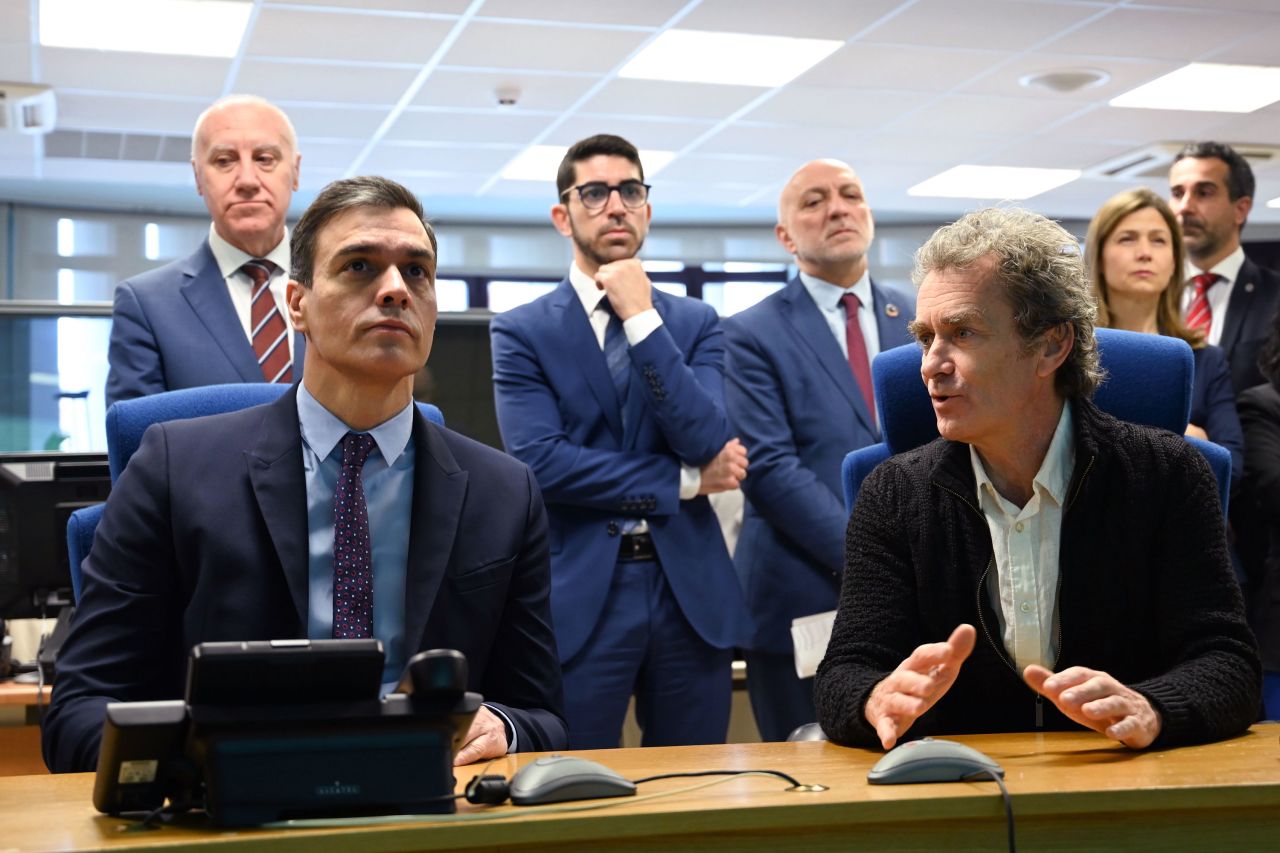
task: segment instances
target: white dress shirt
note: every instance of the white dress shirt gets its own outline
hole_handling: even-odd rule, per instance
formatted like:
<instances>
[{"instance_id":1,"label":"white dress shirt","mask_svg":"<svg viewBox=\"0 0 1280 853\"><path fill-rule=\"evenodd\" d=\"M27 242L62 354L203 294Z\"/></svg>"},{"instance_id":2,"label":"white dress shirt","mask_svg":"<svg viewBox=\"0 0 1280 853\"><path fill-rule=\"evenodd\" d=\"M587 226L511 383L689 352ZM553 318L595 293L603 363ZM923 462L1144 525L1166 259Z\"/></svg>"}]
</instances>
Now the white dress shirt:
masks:
<instances>
[{"instance_id":1,"label":"white dress shirt","mask_svg":"<svg viewBox=\"0 0 1280 853\"><path fill-rule=\"evenodd\" d=\"M1211 313L1211 323L1207 343L1215 346L1219 345L1223 332L1229 301L1241 268L1245 260L1245 254L1241 246L1237 246L1235 250L1208 271L1216 274L1222 277L1207 290L1207 297ZM1195 288L1190 279L1203 272L1188 260L1185 269L1185 278L1188 283L1184 290L1182 300L1182 310L1184 317L1194 298Z\"/></svg>"},{"instance_id":2,"label":"white dress shirt","mask_svg":"<svg viewBox=\"0 0 1280 853\"><path fill-rule=\"evenodd\" d=\"M248 261L255 258L224 240L211 223L209 239L210 247L220 271L224 278L234 307L247 339L252 343L251 332L252 279L240 268ZM284 238L263 258L273 262L277 268L272 272L268 286L270 294L283 318L289 333L286 337L292 361L294 345L294 336L285 298L285 292L290 270L289 236L286 228Z\"/></svg>"},{"instance_id":3,"label":"white dress shirt","mask_svg":"<svg viewBox=\"0 0 1280 853\"><path fill-rule=\"evenodd\" d=\"M1075 456L1071 403L1066 402L1047 452L1033 483L1033 496L1021 509L999 494L988 476L978 452L970 445L971 461L977 484L978 498L992 537L996 577L995 589L987 580L998 614L1003 643L1020 673L1028 664L1039 664L1052 669L1059 651L1055 627L1058 623L1057 600L1062 519Z\"/></svg>"},{"instance_id":4,"label":"white dress shirt","mask_svg":"<svg viewBox=\"0 0 1280 853\"><path fill-rule=\"evenodd\" d=\"M606 331L611 314L602 306L606 295L592 277L579 269L575 263L570 267L569 280L588 318L599 346L603 352ZM634 346L640 343L663 324L662 317L652 308L634 315L621 323L629 346ZM696 497L701 485L700 469L681 463L679 499L686 500ZM647 523L641 521L642 527L635 528L632 532L648 532Z\"/></svg>"}]
</instances>

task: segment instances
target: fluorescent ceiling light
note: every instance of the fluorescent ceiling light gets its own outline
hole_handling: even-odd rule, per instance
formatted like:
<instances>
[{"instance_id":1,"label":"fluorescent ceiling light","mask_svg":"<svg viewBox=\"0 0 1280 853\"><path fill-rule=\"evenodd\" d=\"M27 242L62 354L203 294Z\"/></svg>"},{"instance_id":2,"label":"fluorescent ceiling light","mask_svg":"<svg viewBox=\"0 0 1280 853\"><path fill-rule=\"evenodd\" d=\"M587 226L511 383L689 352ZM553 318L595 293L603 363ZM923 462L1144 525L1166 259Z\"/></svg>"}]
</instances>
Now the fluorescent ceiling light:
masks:
<instances>
[{"instance_id":1,"label":"fluorescent ceiling light","mask_svg":"<svg viewBox=\"0 0 1280 853\"><path fill-rule=\"evenodd\" d=\"M559 166L565 155L567 147L554 145L534 145L525 149L502 170L501 177L508 180L543 181L554 182ZM639 154L645 171L646 181L653 175L657 173L674 159L676 152L663 150L640 150Z\"/></svg>"},{"instance_id":2,"label":"fluorescent ceiling light","mask_svg":"<svg viewBox=\"0 0 1280 853\"><path fill-rule=\"evenodd\" d=\"M1111 106L1154 109L1241 113L1248 113L1280 100L1280 68L1275 67L1202 63L1192 63L1118 96L1109 102Z\"/></svg>"},{"instance_id":3,"label":"fluorescent ceiling light","mask_svg":"<svg viewBox=\"0 0 1280 853\"><path fill-rule=\"evenodd\" d=\"M907 193L912 196L932 197L1019 200L1035 196L1073 181L1081 175L1080 170L968 165L961 165L952 168L910 188Z\"/></svg>"},{"instance_id":4,"label":"fluorescent ceiling light","mask_svg":"<svg viewBox=\"0 0 1280 853\"><path fill-rule=\"evenodd\" d=\"M1271 208L1280 208L1280 197L1278 197L1270 200L1266 203L1266 207Z\"/></svg>"},{"instance_id":5,"label":"fluorescent ceiling light","mask_svg":"<svg viewBox=\"0 0 1280 853\"><path fill-rule=\"evenodd\" d=\"M843 45L843 41L672 29L658 36L618 72L618 77L657 80L769 87L776 87L789 82L821 61Z\"/></svg>"},{"instance_id":6,"label":"fluorescent ceiling light","mask_svg":"<svg viewBox=\"0 0 1280 853\"><path fill-rule=\"evenodd\" d=\"M238 51L253 7L251 3L228 0L40 0L39 16L40 42L42 46L213 57L234 57Z\"/></svg>"}]
</instances>

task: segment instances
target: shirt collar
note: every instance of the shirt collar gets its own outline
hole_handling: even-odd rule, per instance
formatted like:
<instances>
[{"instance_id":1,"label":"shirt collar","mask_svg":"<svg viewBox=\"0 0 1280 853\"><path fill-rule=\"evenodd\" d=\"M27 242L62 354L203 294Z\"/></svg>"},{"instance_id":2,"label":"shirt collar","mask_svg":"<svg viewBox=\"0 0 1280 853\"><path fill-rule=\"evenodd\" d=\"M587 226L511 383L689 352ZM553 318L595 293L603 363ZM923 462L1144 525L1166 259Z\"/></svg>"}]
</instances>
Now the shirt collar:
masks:
<instances>
[{"instance_id":1,"label":"shirt collar","mask_svg":"<svg viewBox=\"0 0 1280 853\"><path fill-rule=\"evenodd\" d=\"M229 278L239 270L245 262L255 258L228 242L217 233L215 225L210 224L209 245L223 278ZM264 257L277 265L288 277L290 269L289 235L287 227L282 240Z\"/></svg>"},{"instance_id":2,"label":"shirt collar","mask_svg":"<svg viewBox=\"0 0 1280 853\"><path fill-rule=\"evenodd\" d=\"M1074 468L1075 446L1072 416L1072 405L1069 400L1064 402L1063 409L1048 450L1033 481L1033 492L1048 496L1060 507L1064 505L1071 472ZM970 444L970 456L980 498L985 490L989 490L989 494L1003 501L988 475L976 449Z\"/></svg>"},{"instance_id":3,"label":"shirt collar","mask_svg":"<svg viewBox=\"0 0 1280 853\"><path fill-rule=\"evenodd\" d=\"M297 406L302 439L311 450L321 460L328 458L336 446L352 429L322 405L307 389L304 383L298 383ZM403 410L367 432L372 436L388 467L392 466L406 448L412 433L414 404L412 400Z\"/></svg>"},{"instance_id":4,"label":"shirt collar","mask_svg":"<svg viewBox=\"0 0 1280 853\"><path fill-rule=\"evenodd\" d=\"M873 298L868 270L851 288L841 287L804 272L798 273L801 282L819 308L825 312L833 312L839 308L841 297L848 291L857 296L862 306L873 311Z\"/></svg>"},{"instance_id":5,"label":"shirt collar","mask_svg":"<svg viewBox=\"0 0 1280 853\"><path fill-rule=\"evenodd\" d=\"M570 266L569 280L579 300L589 317L598 306L606 294L599 287L593 278L584 272L575 263Z\"/></svg>"},{"instance_id":6,"label":"shirt collar","mask_svg":"<svg viewBox=\"0 0 1280 853\"><path fill-rule=\"evenodd\" d=\"M1240 270L1246 258L1243 248L1238 245L1236 249L1208 271L1220 275L1227 283L1234 284L1239 275ZM1201 270L1188 259L1185 268L1185 279L1189 281L1196 275L1200 274Z\"/></svg>"}]
</instances>

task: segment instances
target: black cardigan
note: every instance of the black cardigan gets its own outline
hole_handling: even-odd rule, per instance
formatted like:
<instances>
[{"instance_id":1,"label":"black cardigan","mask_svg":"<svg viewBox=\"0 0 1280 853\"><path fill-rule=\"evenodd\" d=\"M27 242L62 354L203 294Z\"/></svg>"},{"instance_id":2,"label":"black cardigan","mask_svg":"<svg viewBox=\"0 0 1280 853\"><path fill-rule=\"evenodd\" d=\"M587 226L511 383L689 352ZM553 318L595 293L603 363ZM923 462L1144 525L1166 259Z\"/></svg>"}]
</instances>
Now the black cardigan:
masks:
<instances>
[{"instance_id":1,"label":"black cardigan","mask_svg":"<svg viewBox=\"0 0 1280 853\"><path fill-rule=\"evenodd\" d=\"M1246 623L1240 590L1230 568L1215 478L1201 455L1180 436L1115 420L1087 401L1074 402L1076 461L1062 520L1059 581L1060 651L1055 672L1076 664L1104 671L1146 696L1164 721L1157 747L1214 740L1240 733L1257 718L1261 672L1256 642ZM977 644L949 692L911 727L908 735L1080 729L1025 684L1002 645L996 614L981 577L995 567L989 529L978 504L968 445L941 439L894 457L874 470L863 484L847 530L845 570L838 613L828 650L815 679L815 698L822 729L836 742L877 747L880 742L862 714L870 690L921 644L943 640L964 621L978 628Z\"/></svg>"}]
</instances>

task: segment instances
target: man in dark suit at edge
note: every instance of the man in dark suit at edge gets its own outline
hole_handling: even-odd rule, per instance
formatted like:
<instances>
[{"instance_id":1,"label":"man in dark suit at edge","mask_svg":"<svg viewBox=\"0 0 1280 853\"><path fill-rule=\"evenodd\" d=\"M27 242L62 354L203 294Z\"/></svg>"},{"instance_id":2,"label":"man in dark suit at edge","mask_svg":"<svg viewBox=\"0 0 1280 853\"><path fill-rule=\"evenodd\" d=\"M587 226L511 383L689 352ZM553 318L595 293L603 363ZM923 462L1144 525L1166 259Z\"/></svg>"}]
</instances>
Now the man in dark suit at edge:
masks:
<instances>
[{"instance_id":1,"label":"man in dark suit at edge","mask_svg":"<svg viewBox=\"0 0 1280 853\"><path fill-rule=\"evenodd\" d=\"M198 117L192 137L192 164L197 191L203 197L212 219L209 236L192 255L122 282L115 290L105 404L167 390L222 383L294 381L304 359L301 336L291 334L284 298L291 263L285 220L293 193L298 187L300 161L295 132L287 116L272 104L255 96L231 95L216 102Z\"/></svg>"},{"instance_id":2,"label":"man in dark suit at edge","mask_svg":"<svg viewBox=\"0 0 1280 853\"><path fill-rule=\"evenodd\" d=\"M847 521L840 480L842 459L850 450L878 442L880 434L870 381L870 362L879 351L909 342L907 326L913 315L914 298L875 283L869 275L867 255L874 237L874 221L859 178L845 162L818 159L800 168L785 185L779 201L776 236L795 258L800 272L783 290L725 321L728 354L726 402L731 421L752 452L752 469L743 485L747 506L735 557L756 625L746 657L748 690L757 724L764 740L783 740L795 727L815 720L811 678L799 679L795 671L790 625L795 618L834 609L838 596Z\"/></svg>"},{"instance_id":3,"label":"man in dark suit at edge","mask_svg":"<svg viewBox=\"0 0 1280 853\"><path fill-rule=\"evenodd\" d=\"M277 402L228 414L153 425L114 488L84 567L84 589L71 632L59 657L59 682L43 731L45 761L54 772L94 769L106 703L179 698L188 650L201 641L376 637L388 654L383 689L393 687L409 657L423 648L457 648L469 658L469 688L486 696L455 763L565 747L561 679L550 615L548 540L544 504L528 467L497 451L424 420L411 398L413 378L430 353L436 317L436 241L416 197L383 178L352 178L329 185L301 218L292 239L294 267L287 293L292 322L307 338L305 378Z\"/></svg>"}]
</instances>

